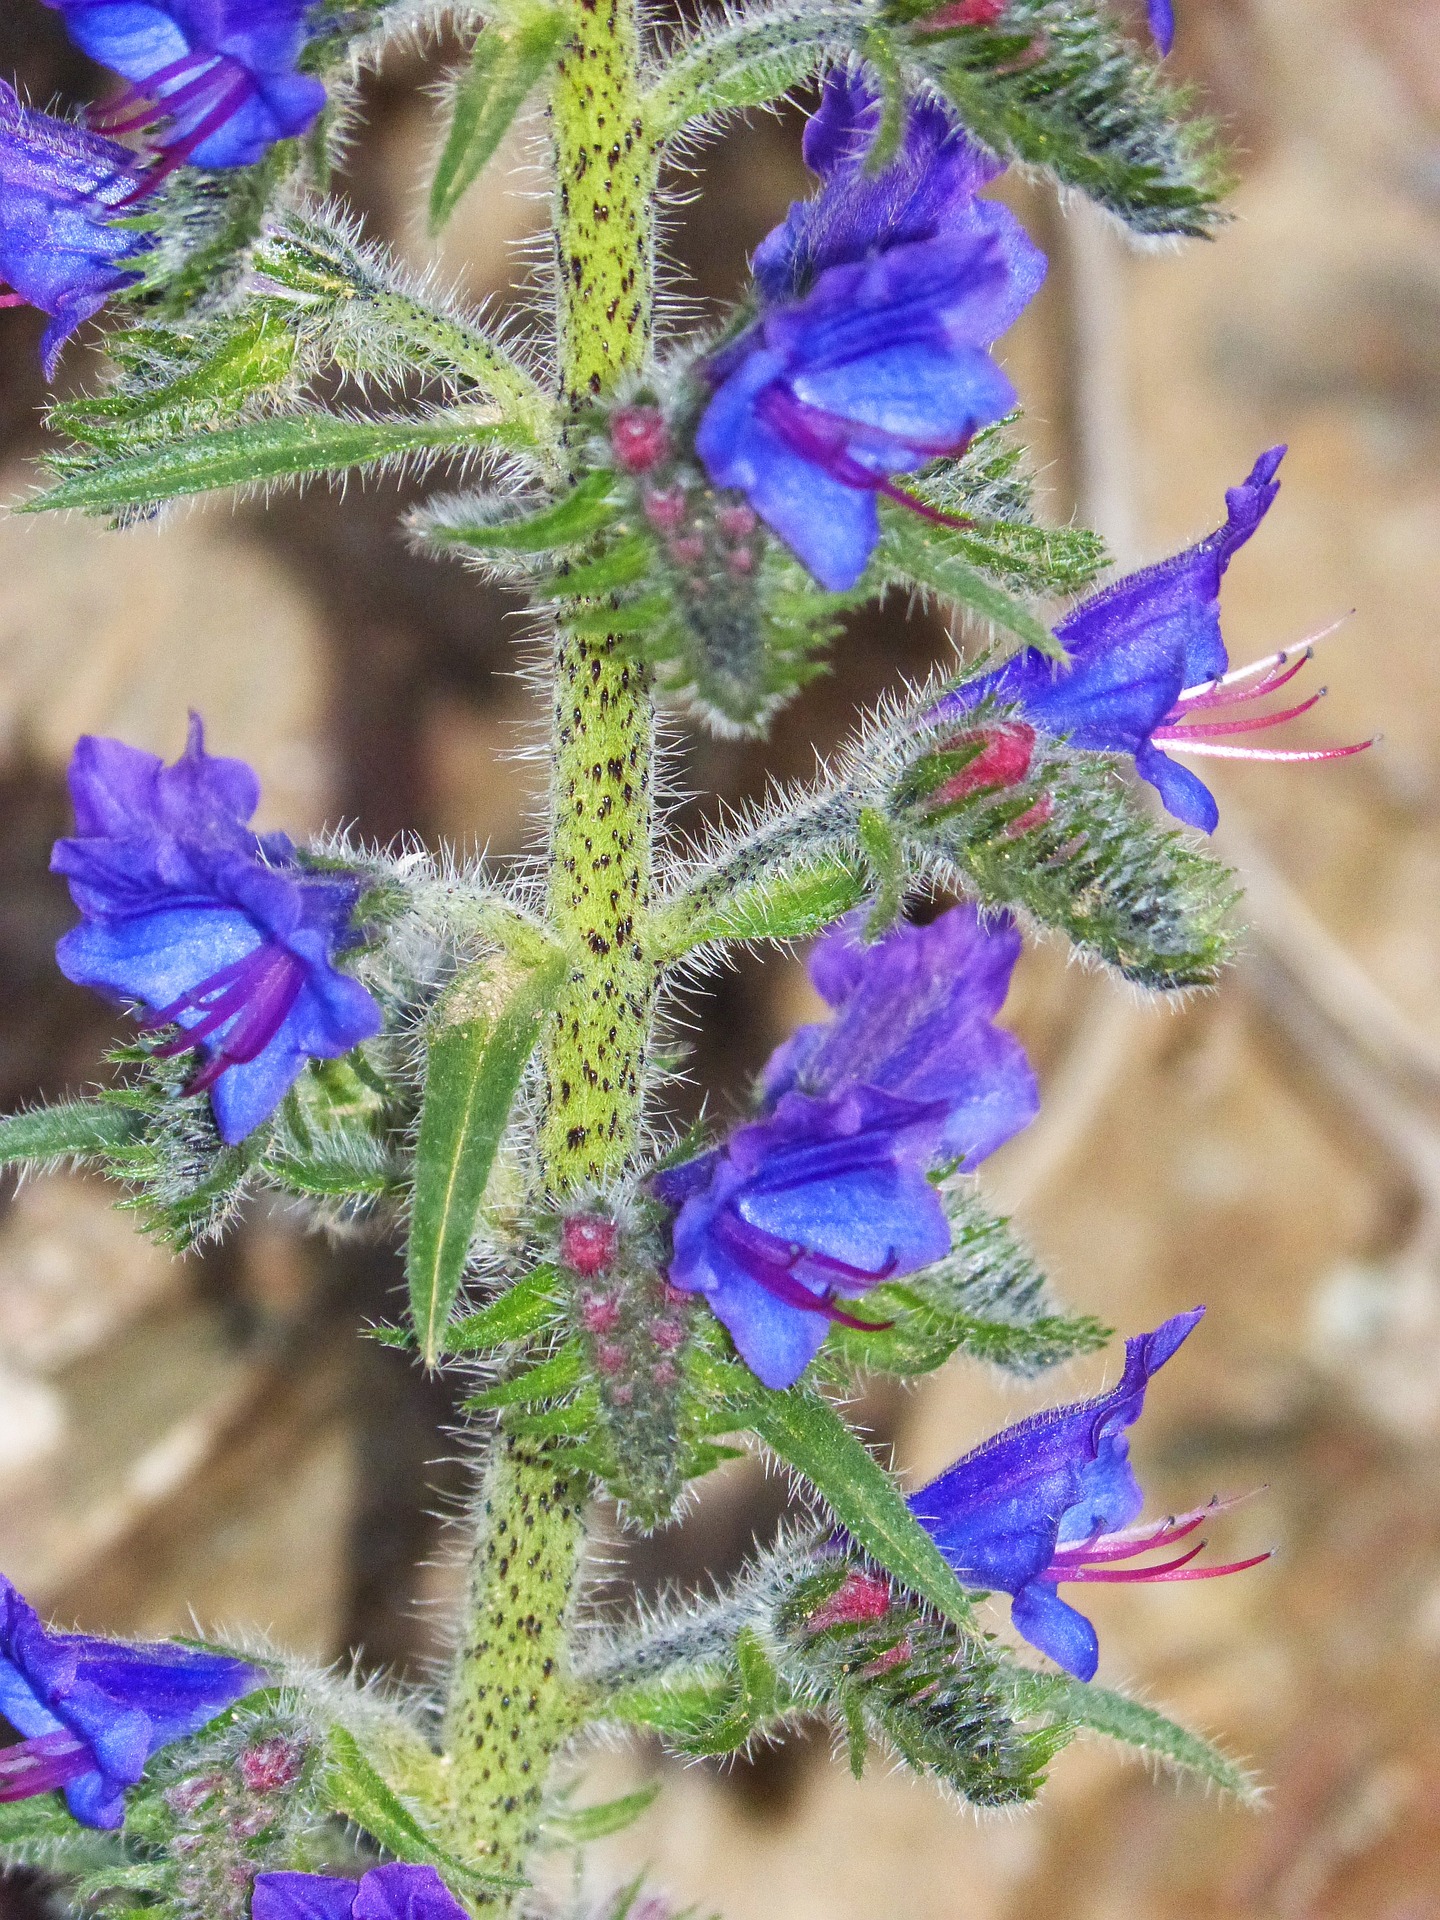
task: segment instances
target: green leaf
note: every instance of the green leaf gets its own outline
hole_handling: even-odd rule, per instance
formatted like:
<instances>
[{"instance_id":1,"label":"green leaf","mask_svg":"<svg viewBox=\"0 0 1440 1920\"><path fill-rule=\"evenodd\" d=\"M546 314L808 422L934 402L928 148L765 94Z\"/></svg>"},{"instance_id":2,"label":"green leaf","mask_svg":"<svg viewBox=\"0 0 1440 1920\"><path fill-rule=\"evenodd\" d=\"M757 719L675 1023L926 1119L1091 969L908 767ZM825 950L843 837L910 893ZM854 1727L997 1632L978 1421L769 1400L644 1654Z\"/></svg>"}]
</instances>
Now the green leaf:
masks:
<instances>
[{"instance_id":1,"label":"green leaf","mask_svg":"<svg viewBox=\"0 0 1440 1920\"><path fill-rule=\"evenodd\" d=\"M25 1162L39 1165L65 1159L94 1160L122 1152L142 1137L148 1119L143 1109L112 1098L70 1101L0 1117L0 1166Z\"/></svg>"},{"instance_id":2,"label":"green leaf","mask_svg":"<svg viewBox=\"0 0 1440 1920\"><path fill-rule=\"evenodd\" d=\"M868 879L859 861L836 858L829 862L801 866L788 871L770 871L726 889L715 889L712 898L703 879L695 890L668 900L657 911L651 935L659 955L670 959L712 940L785 941L804 939L826 927L865 897Z\"/></svg>"},{"instance_id":3,"label":"green leaf","mask_svg":"<svg viewBox=\"0 0 1440 1920\"><path fill-rule=\"evenodd\" d=\"M422 1355L433 1366L443 1349L446 1325L463 1275L484 1192L523 1071L537 1040L542 1019L554 1004L570 968L566 955L536 935L527 949L515 948L485 961L460 978L444 998L428 1046L425 1089L416 1154L415 1188L406 1259L410 1306Z\"/></svg>"},{"instance_id":4,"label":"green leaf","mask_svg":"<svg viewBox=\"0 0 1440 1920\"><path fill-rule=\"evenodd\" d=\"M595 1707L596 1716L650 1728L672 1744L688 1747L704 1730L722 1717L733 1694L733 1681L726 1675L688 1676L683 1679L643 1681L624 1686L605 1696Z\"/></svg>"},{"instance_id":5,"label":"green leaf","mask_svg":"<svg viewBox=\"0 0 1440 1920\"><path fill-rule=\"evenodd\" d=\"M584 1353L579 1341L570 1341L551 1357L469 1398L465 1404L467 1410L482 1411L517 1405L530 1405L568 1395L582 1380L584 1373Z\"/></svg>"},{"instance_id":6,"label":"green leaf","mask_svg":"<svg viewBox=\"0 0 1440 1920\"><path fill-rule=\"evenodd\" d=\"M430 232L437 235L449 219L461 197L489 162L527 96L553 64L567 29L566 13L558 6L531 4L511 7L484 27L475 45L470 68L460 78L454 92L450 127L432 184L429 206Z\"/></svg>"},{"instance_id":7,"label":"green leaf","mask_svg":"<svg viewBox=\"0 0 1440 1920\"><path fill-rule=\"evenodd\" d=\"M899 33L911 79L931 83L953 103L971 134L1004 158L1042 169L1068 187L1081 190L1139 233L1205 235L1222 219L1217 200L1226 183L1208 123L1187 118L1188 98L1165 84L1150 53L1126 38L1111 8L1094 0L1010 0L995 27L963 26L934 32L925 23L936 11L935 0L889 0L886 12Z\"/></svg>"},{"instance_id":8,"label":"green leaf","mask_svg":"<svg viewBox=\"0 0 1440 1920\"><path fill-rule=\"evenodd\" d=\"M459 1860L441 1845L389 1785L367 1757L356 1738L345 1728L334 1724L327 1730L322 1791L327 1805L359 1826L399 1861L437 1866L445 1876L468 1888L524 1885L509 1876L490 1873Z\"/></svg>"},{"instance_id":9,"label":"green leaf","mask_svg":"<svg viewBox=\"0 0 1440 1920\"><path fill-rule=\"evenodd\" d=\"M648 1810L660 1793L662 1784L658 1779L631 1793L594 1806L582 1808L558 1808L545 1816L544 1843L558 1847L581 1847L625 1830Z\"/></svg>"},{"instance_id":10,"label":"green leaf","mask_svg":"<svg viewBox=\"0 0 1440 1920\"><path fill-rule=\"evenodd\" d=\"M556 1268L542 1264L516 1281L487 1306L450 1327L446 1339L446 1351L453 1354L494 1350L543 1331L555 1318L560 1277Z\"/></svg>"},{"instance_id":11,"label":"green leaf","mask_svg":"<svg viewBox=\"0 0 1440 1920\"><path fill-rule=\"evenodd\" d=\"M974 1618L968 1599L928 1533L918 1524L893 1480L830 1405L805 1389L793 1389L754 1400L745 1407L744 1419L775 1453L806 1477L857 1543L898 1579L958 1625L968 1627Z\"/></svg>"},{"instance_id":12,"label":"green leaf","mask_svg":"<svg viewBox=\"0 0 1440 1920\"><path fill-rule=\"evenodd\" d=\"M75 509L96 513L116 513L199 492L256 485L373 464L431 449L456 452L527 444L527 437L517 425L501 423L491 409L462 407L421 415L368 420L311 410L176 439L145 452L71 472L55 486L22 506L21 512Z\"/></svg>"},{"instance_id":13,"label":"green leaf","mask_svg":"<svg viewBox=\"0 0 1440 1920\"><path fill-rule=\"evenodd\" d=\"M675 53L645 101L646 130L652 139L663 142L696 121L742 111L778 100L818 69L827 56L845 51L854 43L857 12L845 6L779 4L767 8L755 7L737 19L721 14Z\"/></svg>"},{"instance_id":14,"label":"green leaf","mask_svg":"<svg viewBox=\"0 0 1440 1920\"><path fill-rule=\"evenodd\" d=\"M505 517L486 520L471 502L461 501L415 517L413 523L431 544L526 554L548 553L583 544L611 523L618 509L612 497L613 479L607 471L592 472L559 501L531 514L516 514L509 508Z\"/></svg>"},{"instance_id":15,"label":"green leaf","mask_svg":"<svg viewBox=\"0 0 1440 1920\"><path fill-rule=\"evenodd\" d=\"M1209 1741L1176 1723L1156 1710L1116 1692L1062 1675L1008 1668L1006 1676L1012 1687L1015 1712L1027 1717L1043 1714L1093 1731L1150 1754L1177 1771L1196 1775L1251 1806L1259 1804L1263 1793L1251 1776Z\"/></svg>"},{"instance_id":16,"label":"green leaf","mask_svg":"<svg viewBox=\"0 0 1440 1920\"><path fill-rule=\"evenodd\" d=\"M1053 658L1065 659L1064 651L1047 626L1015 597L983 575L962 553L954 530L936 526L891 502L881 501L881 537L872 563L886 578L933 592Z\"/></svg>"}]
</instances>

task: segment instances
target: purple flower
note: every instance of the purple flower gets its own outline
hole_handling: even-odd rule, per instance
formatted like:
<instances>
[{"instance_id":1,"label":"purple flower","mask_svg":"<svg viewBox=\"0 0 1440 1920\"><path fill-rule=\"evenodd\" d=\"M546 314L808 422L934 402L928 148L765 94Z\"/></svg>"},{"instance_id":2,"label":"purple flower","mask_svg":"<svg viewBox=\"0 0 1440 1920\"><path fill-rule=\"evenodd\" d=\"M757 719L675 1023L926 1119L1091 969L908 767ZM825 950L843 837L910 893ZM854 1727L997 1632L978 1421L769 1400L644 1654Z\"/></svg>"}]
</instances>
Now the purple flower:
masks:
<instances>
[{"instance_id":1,"label":"purple flower","mask_svg":"<svg viewBox=\"0 0 1440 1920\"><path fill-rule=\"evenodd\" d=\"M1030 1121L1038 1105L1034 1079L1018 1041L991 1024L1004 999L1020 942L1009 922L983 923L972 908L960 905L925 927L903 925L869 948L858 939L864 912L841 921L817 946L809 966L815 986L837 1013L833 1022L803 1028L773 1054L762 1079L762 1118L735 1131L722 1147L657 1176L655 1190L678 1211L669 1279L678 1289L703 1292L753 1372L770 1388L791 1386L814 1357L832 1320L865 1328L835 1302L940 1259L950 1250L949 1222L928 1170L957 1163L968 1170Z\"/></svg>"},{"instance_id":2,"label":"purple flower","mask_svg":"<svg viewBox=\"0 0 1440 1920\"><path fill-rule=\"evenodd\" d=\"M466 1920L465 1912L432 1866L392 1863L365 1871L359 1880L300 1872L270 1872L256 1875L251 1908L252 1920Z\"/></svg>"},{"instance_id":3,"label":"purple flower","mask_svg":"<svg viewBox=\"0 0 1440 1920\"><path fill-rule=\"evenodd\" d=\"M1150 29L1158 50L1162 56L1168 55L1172 48L1175 30L1175 21L1173 0L1148 0L1148 17Z\"/></svg>"},{"instance_id":4,"label":"purple flower","mask_svg":"<svg viewBox=\"0 0 1440 1920\"><path fill-rule=\"evenodd\" d=\"M1192 1567L1203 1541L1172 1561L1140 1568L1117 1565L1188 1536L1223 1502L1151 1525L1134 1526L1144 1499L1129 1462L1127 1430L1140 1417L1150 1377L1176 1352L1204 1314L1202 1308L1173 1317L1152 1333L1127 1340L1125 1372L1113 1390L1089 1401L1040 1413L1001 1432L911 1497L909 1506L965 1585L1010 1593L1012 1623L1028 1642L1082 1681L1093 1677L1098 1661L1098 1641L1092 1623L1058 1596L1057 1585L1068 1582L1164 1582L1216 1577L1259 1564L1268 1554L1226 1566Z\"/></svg>"},{"instance_id":5,"label":"purple flower","mask_svg":"<svg viewBox=\"0 0 1440 1920\"><path fill-rule=\"evenodd\" d=\"M164 121L164 138L154 143L161 157L146 184L150 188L184 162L215 169L235 168L258 162L276 141L305 133L325 103L325 90L318 78L298 72L297 63L313 34L307 22L314 0L45 0L64 15L71 38L91 58L123 75L131 86L91 116L94 124L109 132L130 132Z\"/></svg>"},{"instance_id":6,"label":"purple flower","mask_svg":"<svg viewBox=\"0 0 1440 1920\"><path fill-rule=\"evenodd\" d=\"M762 244L753 262L762 303L759 319L708 364L714 392L697 429L696 450L715 486L738 489L827 589L845 591L860 579L879 536L877 493L920 506L891 479L963 448L977 428L1002 416L1016 404L1013 388L985 350L1018 316L1042 281L1046 264L1007 209L974 197L1001 170L936 103L911 102L901 149L889 166L871 173L866 160L882 115L877 95L859 75L835 72L805 135L805 158L824 183L817 198L798 205Z\"/></svg>"},{"instance_id":7,"label":"purple flower","mask_svg":"<svg viewBox=\"0 0 1440 1920\"><path fill-rule=\"evenodd\" d=\"M127 150L78 126L26 107L10 87L0 80L0 275L12 291L0 294L0 306L31 305L52 317L42 341L42 363L47 380L53 377L64 342L116 292L135 283L140 276L128 267L152 242L113 223L114 210L129 198L140 179Z\"/></svg>"},{"instance_id":8,"label":"purple flower","mask_svg":"<svg viewBox=\"0 0 1440 1920\"><path fill-rule=\"evenodd\" d=\"M1062 664L1031 648L951 692L928 717L938 722L963 715L987 698L1018 709L1029 723L1082 749L1130 754L1141 777L1156 788L1171 815L1209 833L1219 821L1215 797L1199 778L1161 750L1162 745L1199 756L1314 761L1343 757L1371 743L1315 750L1277 750L1237 744L1232 737L1274 726L1308 711L1321 694L1285 710L1229 721L1201 717L1215 709L1243 704L1278 691L1310 658L1309 648L1282 652L1231 673L1219 621L1220 584L1232 556L1254 533L1280 490L1274 477L1286 450L1282 445L1260 456L1245 483L1226 492L1226 523L1198 544L1142 571L1126 576L1080 604L1054 630L1070 659Z\"/></svg>"},{"instance_id":9,"label":"purple flower","mask_svg":"<svg viewBox=\"0 0 1440 1920\"><path fill-rule=\"evenodd\" d=\"M200 1729L235 1700L267 1684L267 1675L242 1660L185 1646L130 1644L49 1630L15 1588L0 1575L0 1713L25 1739L0 1751L0 1802L10 1802L63 1787L72 1814L87 1826L114 1829L123 1821L125 1790L139 1782L147 1761L157 1750Z\"/></svg>"},{"instance_id":10,"label":"purple flower","mask_svg":"<svg viewBox=\"0 0 1440 1920\"><path fill-rule=\"evenodd\" d=\"M173 766L118 741L87 736L78 742L68 775L78 834L55 844L51 870L65 874L84 922L60 940L56 957L67 978L138 1002L149 1010L145 1026L178 1025L181 1035L156 1051L164 1055L201 1047L206 1056L188 1091L209 1090L222 1139L237 1143L270 1116L309 1058L336 1058L380 1031L381 1010L359 982L334 967L334 957L354 942L349 923L362 886L354 874L306 871L285 835L258 836L247 825L260 799L257 778L244 762L207 755L199 718L192 715L187 748Z\"/></svg>"}]
</instances>

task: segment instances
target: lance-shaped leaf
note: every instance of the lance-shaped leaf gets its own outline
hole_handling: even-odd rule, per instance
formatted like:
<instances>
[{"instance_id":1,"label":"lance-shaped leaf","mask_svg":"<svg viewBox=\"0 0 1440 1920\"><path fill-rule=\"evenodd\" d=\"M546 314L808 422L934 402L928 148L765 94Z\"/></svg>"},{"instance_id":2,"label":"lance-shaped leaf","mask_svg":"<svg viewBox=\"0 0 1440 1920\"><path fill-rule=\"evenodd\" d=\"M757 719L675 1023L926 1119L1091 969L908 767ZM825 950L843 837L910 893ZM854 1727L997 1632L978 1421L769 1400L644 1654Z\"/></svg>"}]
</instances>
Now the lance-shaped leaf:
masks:
<instances>
[{"instance_id":1,"label":"lance-shaped leaf","mask_svg":"<svg viewBox=\"0 0 1440 1920\"><path fill-rule=\"evenodd\" d=\"M431 451L467 452L529 445L529 435L516 424L503 422L491 407L461 407L407 417L364 419L314 409L188 436L127 457L68 471L58 485L21 507L24 512L77 508L94 513L118 513L151 507L176 497L235 487L248 487L368 466Z\"/></svg>"},{"instance_id":2,"label":"lance-shaped leaf","mask_svg":"<svg viewBox=\"0 0 1440 1920\"><path fill-rule=\"evenodd\" d=\"M597 1805L578 1808L558 1806L546 1814L542 1834L542 1844L551 1847L580 1847L625 1830L651 1806L660 1792L661 1782L655 1781L633 1792Z\"/></svg>"},{"instance_id":3,"label":"lance-shaped leaf","mask_svg":"<svg viewBox=\"0 0 1440 1920\"><path fill-rule=\"evenodd\" d=\"M524 1068L535 1045L543 1017L553 1005L568 972L568 958L536 933L463 974L443 999L429 1038L425 1089L416 1155L415 1188L406 1261L411 1311L422 1355L432 1365L443 1350L445 1331L464 1270L485 1188Z\"/></svg>"},{"instance_id":4,"label":"lance-shaped leaf","mask_svg":"<svg viewBox=\"0 0 1440 1920\"><path fill-rule=\"evenodd\" d=\"M916 1521L894 1481L830 1404L804 1389L757 1396L745 1405L743 1419L774 1452L812 1484L853 1539L900 1581L962 1627L974 1619L968 1599L928 1533Z\"/></svg>"},{"instance_id":5,"label":"lance-shaped leaf","mask_svg":"<svg viewBox=\"0 0 1440 1920\"><path fill-rule=\"evenodd\" d=\"M377 1770L348 1729L333 1724L327 1734L322 1794L330 1808L355 1823L398 1860L438 1867L446 1877L471 1890L513 1886L518 1883L511 1877L490 1873L462 1861L445 1849Z\"/></svg>"},{"instance_id":6,"label":"lance-shaped leaf","mask_svg":"<svg viewBox=\"0 0 1440 1920\"><path fill-rule=\"evenodd\" d=\"M0 1166L38 1166L70 1160L81 1162L101 1160L132 1147L146 1131L147 1115L142 1105L112 1096L104 1098L68 1101L0 1117Z\"/></svg>"},{"instance_id":7,"label":"lance-shaped leaf","mask_svg":"<svg viewBox=\"0 0 1440 1920\"><path fill-rule=\"evenodd\" d=\"M960 531L937 526L891 502L881 502L881 538L871 565L888 581L917 587L965 609L982 621L1053 657L1064 659L1064 651L1046 625L1024 603L988 578L964 555Z\"/></svg>"},{"instance_id":8,"label":"lance-shaped leaf","mask_svg":"<svg viewBox=\"0 0 1440 1920\"><path fill-rule=\"evenodd\" d=\"M646 128L652 138L663 142L691 124L764 105L781 98L831 58L853 46L864 31L867 12L859 6L840 4L803 5L782 4L752 8L738 16L719 13L676 51L645 100Z\"/></svg>"},{"instance_id":9,"label":"lance-shaped leaf","mask_svg":"<svg viewBox=\"0 0 1440 1920\"><path fill-rule=\"evenodd\" d=\"M1250 1805L1258 1804L1262 1794L1251 1774L1208 1741L1146 1705L1111 1690L1058 1673L1047 1673L1011 1668L1007 1674L1015 1712L1025 1717L1041 1717L1097 1732L1151 1755L1175 1771L1195 1775Z\"/></svg>"},{"instance_id":10,"label":"lance-shaped leaf","mask_svg":"<svg viewBox=\"0 0 1440 1920\"><path fill-rule=\"evenodd\" d=\"M559 6L532 4L509 8L480 32L469 69L459 77L454 90L448 133L431 187L429 214L431 233L440 232L461 198L489 162L526 98L553 64L566 32L566 13Z\"/></svg>"},{"instance_id":11,"label":"lance-shaped leaf","mask_svg":"<svg viewBox=\"0 0 1440 1920\"><path fill-rule=\"evenodd\" d=\"M461 498L429 505L411 517L410 526L437 547L526 555L551 553L584 544L614 521L619 507L613 497L613 478L607 471L594 471L557 501L530 513L516 513L512 503Z\"/></svg>"}]
</instances>

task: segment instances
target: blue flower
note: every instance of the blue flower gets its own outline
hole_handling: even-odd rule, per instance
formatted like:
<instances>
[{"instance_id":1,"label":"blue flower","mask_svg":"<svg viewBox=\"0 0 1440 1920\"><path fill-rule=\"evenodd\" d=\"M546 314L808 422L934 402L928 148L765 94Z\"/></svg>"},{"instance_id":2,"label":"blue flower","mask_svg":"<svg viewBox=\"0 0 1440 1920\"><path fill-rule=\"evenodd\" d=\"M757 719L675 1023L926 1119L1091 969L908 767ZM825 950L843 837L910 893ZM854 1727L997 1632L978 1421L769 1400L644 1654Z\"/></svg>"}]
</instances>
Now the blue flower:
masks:
<instances>
[{"instance_id":1,"label":"blue flower","mask_svg":"<svg viewBox=\"0 0 1440 1920\"><path fill-rule=\"evenodd\" d=\"M762 1079L762 1118L737 1129L722 1147L657 1176L655 1190L676 1209L670 1281L679 1289L702 1292L752 1370L769 1388L789 1387L813 1359L832 1321L864 1327L835 1303L941 1259L951 1248L947 1215L927 1171L940 1166L972 1167L1032 1119L1039 1101L1020 1043L994 1026L1019 949L1019 937L1007 922L984 924L972 908L961 905L925 927L900 926L871 948L857 938L864 914L843 920L814 950L810 977L837 1015L829 1024L804 1027L773 1054Z\"/></svg>"},{"instance_id":2,"label":"blue flower","mask_svg":"<svg viewBox=\"0 0 1440 1920\"><path fill-rule=\"evenodd\" d=\"M199 1046L207 1055L188 1090L209 1090L222 1139L237 1143L270 1116L309 1058L337 1058L381 1030L381 1010L360 983L334 966L335 955L354 942L349 923L363 883L352 874L305 870L285 835L257 836L247 825L260 799L258 781L245 762L208 755L199 718L193 715L186 750L173 766L115 740L85 736L77 745L68 774L78 834L55 845L51 870L65 874L84 922L60 940L56 957L67 978L138 1002L149 1010L146 1027L175 1024L182 1032L157 1052L169 1055Z\"/></svg>"},{"instance_id":3,"label":"blue flower","mask_svg":"<svg viewBox=\"0 0 1440 1920\"><path fill-rule=\"evenodd\" d=\"M89 1827L115 1828L123 1821L125 1790L139 1782L147 1761L157 1750L200 1729L234 1701L268 1683L265 1673L236 1658L178 1645L136 1645L49 1630L10 1582L0 1575L0 1713L25 1739L0 1751L0 1801L12 1801L63 1787L72 1814Z\"/></svg>"},{"instance_id":4,"label":"blue flower","mask_svg":"<svg viewBox=\"0 0 1440 1920\"><path fill-rule=\"evenodd\" d=\"M828 589L843 592L859 581L879 536L877 493L918 506L891 478L961 449L977 429L1012 410L1016 394L985 349L1016 319L1043 279L1046 264L1007 209L974 196L1000 169L937 104L912 101L900 150L888 166L872 174L866 160L881 118L878 97L859 75L835 72L805 136L805 157L824 182L816 199L796 206L755 254L760 317L706 369L714 391L699 425L695 449L715 486L743 490L751 505Z\"/></svg>"},{"instance_id":5,"label":"blue flower","mask_svg":"<svg viewBox=\"0 0 1440 1920\"><path fill-rule=\"evenodd\" d=\"M1371 743L1315 750L1278 750L1239 745L1231 737L1275 726L1310 709L1320 694L1292 708L1232 721L1204 718L1214 709L1241 705L1279 690L1311 657L1307 648L1286 650L1231 674L1220 624L1220 583L1233 555L1253 535L1280 490L1275 475L1286 450L1282 445L1262 454L1245 482L1226 493L1226 523L1198 544L1142 571L1126 576L1080 604L1054 630L1069 659L1062 664L1031 648L951 692L928 717L938 722L961 716L986 699L1017 708L1032 725L1081 749L1130 754L1141 777L1156 788L1168 812L1186 824L1211 832L1219 821L1215 797L1196 775L1170 758L1158 743L1199 756L1314 761L1343 757Z\"/></svg>"},{"instance_id":6,"label":"blue flower","mask_svg":"<svg viewBox=\"0 0 1440 1920\"><path fill-rule=\"evenodd\" d=\"M1161 55L1168 55L1172 48L1175 30L1175 21L1173 0L1148 0L1148 18L1152 36Z\"/></svg>"},{"instance_id":7,"label":"blue flower","mask_svg":"<svg viewBox=\"0 0 1440 1920\"><path fill-rule=\"evenodd\" d=\"M64 15L71 38L92 59L115 70L131 83L122 96L95 112L93 123L110 132L130 132L163 120L166 134L156 144L161 160L148 179L151 187L185 161L209 169L236 168L258 162L276 141L305 133L326 103L321 81L297 70L297 62L313 35L307 22L314 0L45 0Z\"/></svg>"},{"instance_id":8,"label":"blue flower","mask_svg":"<svg viewBox=\"0 0 1440 1920\"><path fill-rule=\"evenodd\" d=\"M466 1920L465 1913L432 1866L392 1863L365 1871L359 1880L300 1872L270 1872L257 1875L253 1884L252 1920Z\"/></svg>"},{"instance_id":9,"label":"blue flower","mask_svg":"<svg viewBox=\"0 0 1440 1920\"><path fill-rule=\"evenodd\" d=\"M114 223L113 213L133 192L140 178L126 149L68 122L27 108L8 85L0 80L0 276L12 291L0 296L0 306L31 305L52 317L42 341L42 362L47 380L53 377L64 342L117 291L134 284L140 276L129 265L152 243Z\"/></svg>"},{"instance_id":10,"label":"blue flower","mask_svg":"<svg viewBox=\"0 0 1440 1920\"><path fill-rule=\"evenodd\" d=\"M1202 1317L1203 1308L1173 1317L1152 1333L1127 1340L1125 1372L1113 1390L1089 1401L1040 1413L996 1435L909 1499L909 1505L959 1579L969 1587L1009 1592L1013 1625L1028 1642L1082 1681L1093 1677L1098 1661L1098 1640L1090 1621L1058 1596L1057 1586L1067 1582L1164 1582L1216 1577L1261 1563L1266 1554L1229 1566L1192 1567L1204 1541L1174 1560L1141 1569L1116 1565L1191 1535L1221 1503L1155 1524L1135 1527L1144 1499L1129 1462L1127 1430L1140 1417L1150 1377L1175 1353Z\"/></svg>"}]
</instances>

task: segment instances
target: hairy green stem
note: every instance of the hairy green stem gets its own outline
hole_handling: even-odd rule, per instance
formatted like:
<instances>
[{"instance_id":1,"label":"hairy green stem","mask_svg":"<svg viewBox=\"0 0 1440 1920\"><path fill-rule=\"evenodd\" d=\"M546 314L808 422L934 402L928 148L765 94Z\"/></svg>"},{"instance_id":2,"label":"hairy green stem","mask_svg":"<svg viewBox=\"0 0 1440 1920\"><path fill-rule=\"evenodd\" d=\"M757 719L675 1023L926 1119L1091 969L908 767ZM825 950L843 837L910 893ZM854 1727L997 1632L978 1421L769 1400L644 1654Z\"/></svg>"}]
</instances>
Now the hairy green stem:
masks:
<instances>
[{"instance_id":1,"label":"hairy green stem","mask_svg":"<svg viewBox=\"0 0 1440 1920\"><path fill-rule=\"evenodd\" d=\"M622 656L615 639L562 633L555 648L549 917L576 965L542 1045L545 1103L540 1145L547 1186L557 1199L619 1167L633 1150L638 1131L644 1055L652 1018L655 972L645 948L651 879L653 709L642 669ZM456 1843L504 1871L521 1871L538 1834L544 1791L553 1758L575 1725L581 1696L571 1680L566 1645L584 1532L581 1500L563 1464L546 1448L501 1436L490 1464L470 1587L467 1630L452 1685L445 1744L453 1762ZM643 363L652 325L652 207L656 164L640 117L637 0L571 0L572 30L558 66L552 98L556 170L555 236L560 374L567 405L575 413Z\"/></svg>"}]
</instances>

